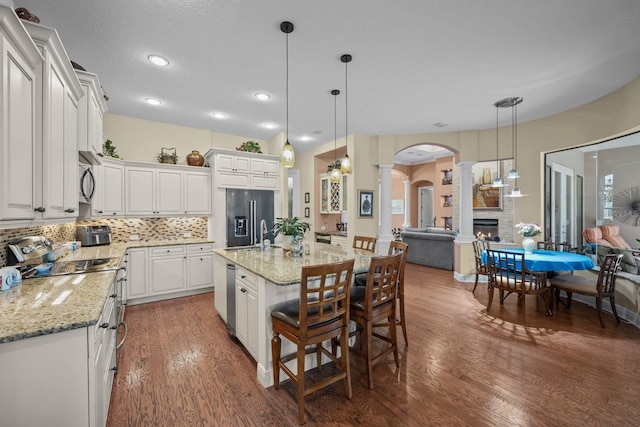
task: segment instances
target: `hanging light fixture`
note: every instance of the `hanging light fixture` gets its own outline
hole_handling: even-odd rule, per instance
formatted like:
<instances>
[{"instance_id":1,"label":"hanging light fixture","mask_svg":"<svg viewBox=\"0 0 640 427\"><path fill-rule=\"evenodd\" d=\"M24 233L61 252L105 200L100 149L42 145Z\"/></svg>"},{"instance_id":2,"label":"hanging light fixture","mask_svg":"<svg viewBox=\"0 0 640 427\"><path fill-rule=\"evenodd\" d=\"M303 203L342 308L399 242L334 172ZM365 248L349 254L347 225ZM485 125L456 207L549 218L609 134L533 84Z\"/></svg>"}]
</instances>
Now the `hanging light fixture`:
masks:
<instances>
[{"instance_id":1,"label":"hanging light fixture","mask_svg":"<svg viewBox=\"0 0 640 427\"><path fill-rule=\"evenodd\" d=\"M502 180L500 164L498 151L499 145L499 138L498 136L499 134L498 107L497 102L493 105L496 106L496 161L497 171L496 176L491 186L497 188L504 187L508 184L504 184Z\"/></svg>"},{"instance_id":2,"label":"hanging light fixture","mask_svg":"<svg viewBox=\"0 0 640 427\"><path fill-rule=\"evenodd\" d=\"M511 108L512 112L512 141L513 163L513 167L506 178L515 180L514 187L511 193L504 196L507 197L517 198L527 196L527 194L523 194L518 186L517 180L519 179L519 174L517 170L517 105L524 101L522 97L510 97L496 102L494 105L498 108Z\"/></svg>"},{"instance_id":3,"label":"hanging light fixture","mask_svg":"<svg viewBox=\"0 0 640 427\"><path fill-rule=\"evenodd\" d=\"M340 93L340 90L335 89L330 92L334 97L334 168L332 169L330 177L331 182L338 183L342 180L342 173L340 168L335 167L337 163L337 147L336 143L337 139L337 97ZM343 160L342 158L341 164Z\"/></svg>"},{"instance_id":4,"label":"hanging light fixture","mask_svg":"<svg viewBox=\"0 0 640 427\"><path fill-rule=\"evenodd\" d=\"M286 34L286 131L285 140L286 142L283 146L281 153L281 163L283 167L290 168L294 166L295 160L295 155L293 147L288 141L289 119L289 101L288 94L289 88L288 69L289 65L288 54L289 51L288 46L288 41L289 33L293 32L294 26L291 22L283 21L280 26L281 31Z\"/></svg>"},{"instance_id":5,"label":"hanging light fixture","mask_svg":"<svg viewBox=\"0 0 640 427\"><path fill-rule=\"evenodd\" d=\"M347 88L348 78L347 72L348 64L352 59L352 55L348 54L341 55L341 60L345 65L345 151L345 157L341 159L341 170L342 174L351 174L352 170L352 164L348 154L348 93Z\"/></svg>"}]
</instances>

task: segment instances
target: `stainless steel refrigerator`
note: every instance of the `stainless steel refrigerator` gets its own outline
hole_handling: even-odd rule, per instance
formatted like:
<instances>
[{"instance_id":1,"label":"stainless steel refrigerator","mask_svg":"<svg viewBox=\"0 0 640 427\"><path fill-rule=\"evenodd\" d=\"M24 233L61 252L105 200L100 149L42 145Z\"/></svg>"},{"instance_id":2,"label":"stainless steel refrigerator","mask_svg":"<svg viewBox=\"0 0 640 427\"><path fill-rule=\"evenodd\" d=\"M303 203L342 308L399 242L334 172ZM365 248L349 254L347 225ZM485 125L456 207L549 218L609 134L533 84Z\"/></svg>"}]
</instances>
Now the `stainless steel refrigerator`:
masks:
<instances>
[{"instance_id":1,"label":"stainless steel refrigerator","mask_svg":"<svg viewBox=\"0 0 640 427\"><path fill-rule=\"evenodd\" d=\"M226 189L227 233L227 247L253 245L259 243L261 239L260 232L260 226L261 220L265 219L268 232L266 238L273 242L274 206L274 191L260 190Z\"/></svg>"}]
</instances>

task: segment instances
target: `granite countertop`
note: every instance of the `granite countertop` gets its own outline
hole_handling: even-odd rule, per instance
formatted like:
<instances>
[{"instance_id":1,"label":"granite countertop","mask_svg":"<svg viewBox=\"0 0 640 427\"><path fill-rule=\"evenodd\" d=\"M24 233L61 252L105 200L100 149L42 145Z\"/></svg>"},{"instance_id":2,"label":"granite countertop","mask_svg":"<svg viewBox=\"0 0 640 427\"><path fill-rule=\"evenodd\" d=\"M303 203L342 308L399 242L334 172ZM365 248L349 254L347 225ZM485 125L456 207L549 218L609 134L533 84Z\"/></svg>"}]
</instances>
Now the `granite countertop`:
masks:
<instances>
[{"instance_id":1,"label":"granite countertop","mask_svg":"<svg viewBox=\"0 0 640 427\"><path fill-rule=\"evenodd\" d=\"M20 284L0 293L0 343L20 340L26 338L90 326L97 323L111 286L116 275L115 271L26 279ZM71 251L65 256L59 259L60 262L106 258L122 258L128 248L191 244L214 243L209 239L159 239L148 241L134 241L100 246L82 247L75 251Z\"/></svg>"},{"instance_id":2,"label":"granite countertop","mask_svg":"<svg viewBox=\"0 0 640 427\"><path fill-rule=\"evenodd\" d=\"M301 277L301 270L303 266L337 262L351 258L355 258L354 274L368 271L370 260L373 253L359 249L348 248L324 243L309 242L304 244L306 253L300 257L293 257L282 249L278 247L263 251L254 247L232 248L225 248L213 249L215 253L277 285L288 285L300 283Z\"/></svg>"}]
</instances>

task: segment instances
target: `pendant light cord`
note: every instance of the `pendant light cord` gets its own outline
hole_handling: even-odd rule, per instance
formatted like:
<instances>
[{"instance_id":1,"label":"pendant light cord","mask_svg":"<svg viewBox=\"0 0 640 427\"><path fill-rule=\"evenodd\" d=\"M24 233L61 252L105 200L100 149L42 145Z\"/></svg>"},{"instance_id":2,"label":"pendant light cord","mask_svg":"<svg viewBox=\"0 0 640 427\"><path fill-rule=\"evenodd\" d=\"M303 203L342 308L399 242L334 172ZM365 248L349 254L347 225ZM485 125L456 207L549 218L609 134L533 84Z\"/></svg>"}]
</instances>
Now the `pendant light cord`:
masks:
<instances>
[{"instance_id":1,"label":"pendant light cord","mask_svg":"<svg viewBox=\"0 0 640 427\"><path fill-rule=\"evenodd\" d=\"M289 42L288 44L289 33L286 33L286 74L285 72L286 78L286 141L288 144L288 138L289 116L289 96L288 98L289 90L289 81L288 77L289 63L289 59L288 55L289 51Z\"/></svg>"},{"instance_id":2,"label":"pendant light cord","mask_svg":"<svg viewBox=\"0 0 640 427\"><path fill-rule=\"evenodd\" d=\"M499 108L496 104L496 157L497 175L496 179L500 178L499 156L498 151L499 153L499 138L498 134L499 130L499 119L498 121L499 113Z\"/></svg>"},{"instance_id":3,"label":"pendant light cord","mask_svg":"<svg viewBox=\"0 0 640 427\"><path fill-rule=\"evenodd\" d=\"M345 62L345 152L347 156L348 154L348 62Z\"/></svg>"},{"instance_id":4,"label":"pendant light cord","mask_svg":"<svg viewBox=\"0 0 640 427\"><path fill-rule=\"evenodd\" d=\"M337 160L337 153L336 155L337 147L337 97L337 93L333 92L332 93L334 96L334 166L335 168L335 163Z\"/></svg>"}]
</instances>

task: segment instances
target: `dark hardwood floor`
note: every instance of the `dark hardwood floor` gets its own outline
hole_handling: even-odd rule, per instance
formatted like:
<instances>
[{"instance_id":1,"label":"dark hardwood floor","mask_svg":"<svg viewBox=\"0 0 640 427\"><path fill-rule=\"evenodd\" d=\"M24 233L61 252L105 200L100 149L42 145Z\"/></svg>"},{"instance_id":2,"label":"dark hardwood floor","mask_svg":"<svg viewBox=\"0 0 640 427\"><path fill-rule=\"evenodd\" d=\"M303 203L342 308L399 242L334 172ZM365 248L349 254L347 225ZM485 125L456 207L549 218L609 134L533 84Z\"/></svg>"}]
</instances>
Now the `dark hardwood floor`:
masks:
<instances>
[{"instance_id":1,"label":"dark hardwood floor","mask_svg":"<svg viewBox=\"0 0 640 427\"><path fill-rule=\"evenodd\" d=\"M600 328L595 310L575 301L570 311L559 307L551 318L537 312L533 295L527 299L525 324L515 295L510 296L502 307L497 300L487 314L487 288L479 284L475 298L471 293L472 283L455 282L450 271L407 264L405 291L409 347L405 347L399 333L401 367L396 370L392 355L374 367L375 389L369 391L362 359L352 356L353 399L347 401L341 381L306 398L306 425L422 426L427 425L520 426L636 426L640 424L640 330L630 324L616 324L612 316L606 315L606 329ZM293 385L287 382L278 390L264 388L257 382L255 363L239 344L230 338L214 307L213 293L130 307L125 311L130 335L118 355L119 365L112 393L107 426L297 426L297 409Z\"/></svg>"}]
</instances>

